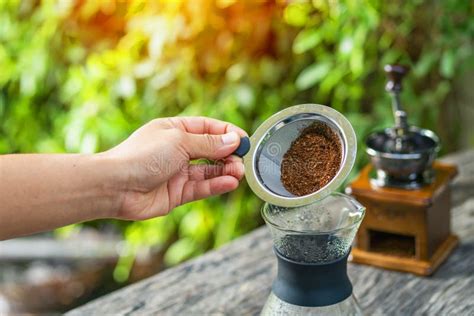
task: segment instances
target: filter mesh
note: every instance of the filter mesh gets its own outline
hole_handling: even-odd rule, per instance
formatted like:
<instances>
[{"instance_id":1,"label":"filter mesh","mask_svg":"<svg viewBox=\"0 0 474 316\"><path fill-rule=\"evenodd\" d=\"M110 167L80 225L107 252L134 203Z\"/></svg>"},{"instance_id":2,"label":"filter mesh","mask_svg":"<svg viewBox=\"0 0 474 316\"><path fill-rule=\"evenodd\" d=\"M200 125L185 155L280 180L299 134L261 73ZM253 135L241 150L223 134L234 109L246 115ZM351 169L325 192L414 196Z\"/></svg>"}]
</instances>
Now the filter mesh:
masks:
<instances>
[{"instance_id":1,"label":"filter mesh","mask_svg":"<svg viewBox=\"0 0 474 316\"><path fill-rule=\"evenodd\" d=\"M316 122L322 122L326 124L338 135L341 141L341 136L337 128L329 121L323 117L312 114L302 113L293 116L275 125L264 137L258 147L255 158L256 158L256 174L262 184L269 190L275 194L284 197L295 197L295 195L287 191L281 182L281 163L284 155L288 150L293 142L301 133L307 127Z\"/></svg>"}]
</instances>

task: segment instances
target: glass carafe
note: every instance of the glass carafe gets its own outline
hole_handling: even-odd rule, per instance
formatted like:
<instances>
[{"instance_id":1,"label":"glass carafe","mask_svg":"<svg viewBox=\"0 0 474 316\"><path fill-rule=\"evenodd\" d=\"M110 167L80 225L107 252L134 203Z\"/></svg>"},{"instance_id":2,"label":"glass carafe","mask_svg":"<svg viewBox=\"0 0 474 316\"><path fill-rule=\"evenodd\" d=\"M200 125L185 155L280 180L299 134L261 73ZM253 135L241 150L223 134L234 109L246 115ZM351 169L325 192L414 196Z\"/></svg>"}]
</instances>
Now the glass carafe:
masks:
<instances>
[{"instance_id":1,"label":"glass carafe","mask_svg":"<svg viewBox=\"0 0 474 316\"><path fill-rule=\"evenodd\" d=\"M278 262L278 274L273 284L272 291L262 311L262 315L362 315L361 310L352 294L352 286L347 275L347 260L355 234L364 215L365 208L352 198L346 195L338 193L333 193L323 199L309 205L292 208L275 206L267 203L262 210L262 215L270 229L273 239L274 249Z\"/></svg>"}]
</instances>

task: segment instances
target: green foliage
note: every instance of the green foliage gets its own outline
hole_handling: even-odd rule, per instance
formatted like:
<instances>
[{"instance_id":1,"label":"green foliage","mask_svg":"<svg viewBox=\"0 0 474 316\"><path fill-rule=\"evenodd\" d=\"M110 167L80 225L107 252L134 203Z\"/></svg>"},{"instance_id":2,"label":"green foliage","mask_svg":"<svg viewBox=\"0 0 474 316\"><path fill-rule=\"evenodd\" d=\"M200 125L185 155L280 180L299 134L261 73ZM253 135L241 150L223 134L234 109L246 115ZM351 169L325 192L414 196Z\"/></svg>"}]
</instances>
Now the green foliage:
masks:
<instances>
[{"instance_id":1,"label":"green foliage","mask_svg":"<svg viewBox=\"0 0 474 316\"><path fill-rule=\"evenodd\" d=\"M191 1L58 1L0 1L0 153L25 152L94 152L107 149L121 141L140 125L155 117L182 115L205 115L229 121L251 132L266 118L285 106L311 102L329 105L342 112L352 121L361 142L370 131L392 124L389 102L383 88L385 80L382 68L385 63L402 62L411 66L412 71L406 82L403 98L410 116L411 123L438 131L440 126L450 124L440 113L445 99L452 89L452 80L467 65L472 65L472 42L474 27L469 1L457 0L433 1L329 0L295 1L287 5L280 1ZM238 190L230 194L182 206L166 217L135 223L114 223L128 240L115 274L118 280L126 279L135 253L144 247L169 246L165 258L167 264L174 264L223 244L253 229L262 223L259 214L261 203L243 184ZM356 173L364 162L363 144L360 143Z\"/></svg>"}]
</instances>

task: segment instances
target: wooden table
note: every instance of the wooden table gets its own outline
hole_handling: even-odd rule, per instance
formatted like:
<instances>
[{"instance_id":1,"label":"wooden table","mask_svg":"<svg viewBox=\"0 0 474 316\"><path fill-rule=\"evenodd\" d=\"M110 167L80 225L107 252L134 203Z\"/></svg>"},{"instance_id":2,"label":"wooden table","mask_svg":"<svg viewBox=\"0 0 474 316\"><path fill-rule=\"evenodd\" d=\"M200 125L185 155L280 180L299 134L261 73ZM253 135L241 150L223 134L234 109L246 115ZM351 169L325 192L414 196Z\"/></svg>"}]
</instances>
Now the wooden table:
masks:
<instances>
[{"instance_id":1,"label":"wooden table","mask_svg":"<svg viewBox=\"0 0 474 316\"><path fill-rule=\"evenodd\" d=\"M276 261L272 251L272 242L267 228L263 227L221 248L108 295L69 312L68 315L217 315L258 315L270 292L272 281L276 272ZM426 278L362 265L349 264L349 274L354 286L354 293L366 315L474 315L474 150L446 157L444 161L457 164L460 172L453 185L454 194L452 216L453 231L460 237L460 245L434 275Z\"/></svg>"}]
</instances>

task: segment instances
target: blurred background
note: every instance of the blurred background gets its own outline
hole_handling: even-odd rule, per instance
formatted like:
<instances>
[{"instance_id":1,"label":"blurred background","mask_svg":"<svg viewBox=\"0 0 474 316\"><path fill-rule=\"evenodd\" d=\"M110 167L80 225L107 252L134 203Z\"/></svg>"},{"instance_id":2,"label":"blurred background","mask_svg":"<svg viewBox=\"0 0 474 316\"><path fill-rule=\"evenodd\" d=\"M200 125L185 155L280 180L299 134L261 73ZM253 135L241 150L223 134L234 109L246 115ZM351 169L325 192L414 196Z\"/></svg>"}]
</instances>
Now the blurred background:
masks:
<instances>
[{"instance_id":1,"label":"blurred background","mask_svg":"<svg viewBox=\"0 0 474 316\"><path fill-rule=\"evenodd\" d=\"M359 153L353 177L367 161L363 140L370 131L393 125L389 96L385 92L384 64L397 62L410 66L411 72L406 80L402 99L412 124L434 130L442 140L441 155L474 146L473 65L474 12L472 2L464 0L417 0L407 1L359 0L267 1L245 0L2 0L0 4L0 154L36 152L73 152L92 153L108 149L121 141L142 124L156 117L183 115L205 115L232 122L251 133L270 115L290 105L309 102L329 105L347 116L358 134ZM229 194L181 206L166 217L140 222L101 221L65 227L54 232L0 243L0 311L60 312L229 242L263 224L259 212L262 204L243 183L238 190Z\"/></svg>"}]
</instances>

